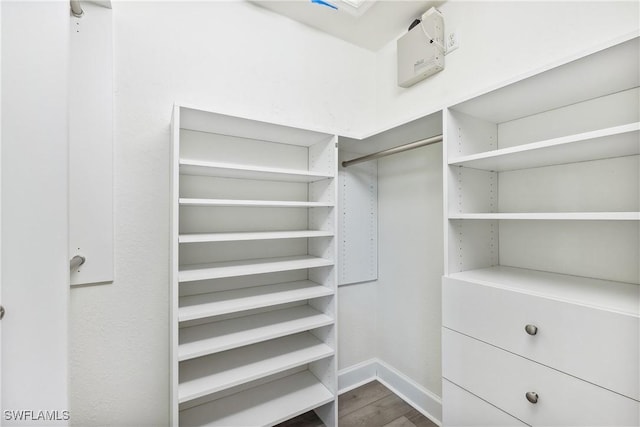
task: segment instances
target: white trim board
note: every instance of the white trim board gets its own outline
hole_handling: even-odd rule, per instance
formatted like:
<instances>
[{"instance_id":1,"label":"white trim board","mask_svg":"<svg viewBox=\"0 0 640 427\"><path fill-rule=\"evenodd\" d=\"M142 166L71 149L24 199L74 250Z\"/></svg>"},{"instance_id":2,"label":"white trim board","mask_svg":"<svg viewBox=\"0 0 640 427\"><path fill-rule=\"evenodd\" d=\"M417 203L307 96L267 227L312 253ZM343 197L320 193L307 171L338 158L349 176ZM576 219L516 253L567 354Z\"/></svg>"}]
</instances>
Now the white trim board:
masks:
<instances>
[{"instance_id":1,"label":"white trim board","mask_svg":"<svg viewBox=\"0 0 640 427\"><path fill-rule=\"evenodd\" d=\"M338 394L342 394L353 389L373 381L377 380L402 399L408 404L438 425L442 426L442 403L441 398L418 384L403 374L377 358L373 358L341 370L338 373Z\"/></svg>"},{"instance_id":2,"label":"white trim board","mask_svg":"<svg viewBox=\"0 0 640 427\"><path fill-rule=\"evenodd\" d=\"M377 359L370 359L338 371L338 394L342 394L346 392L366 384L375 380L377 380Z\"/></svg>"}]
</instances>

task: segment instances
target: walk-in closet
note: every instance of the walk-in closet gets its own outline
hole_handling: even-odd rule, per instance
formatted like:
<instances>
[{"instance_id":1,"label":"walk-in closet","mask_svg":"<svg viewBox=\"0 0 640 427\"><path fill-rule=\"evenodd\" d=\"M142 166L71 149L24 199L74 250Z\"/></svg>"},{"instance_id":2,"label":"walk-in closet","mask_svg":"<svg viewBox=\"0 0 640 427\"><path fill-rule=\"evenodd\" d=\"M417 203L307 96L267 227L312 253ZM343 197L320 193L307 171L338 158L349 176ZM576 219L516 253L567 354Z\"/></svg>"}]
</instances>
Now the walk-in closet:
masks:
<instances>
[{"instance_id":1,"label":"walk-in closet","mask_svg":"<svg viewBox=\"0 0 640 427\"><path fill-rule=\"evenodd\" d=\"M563 427L640 427L640 3L636 1L223 0L187 1L61 0L31 2L0 0L2 129L0 144L0 426L422 427L505 426Z\"/></svg>"}]
</instances>

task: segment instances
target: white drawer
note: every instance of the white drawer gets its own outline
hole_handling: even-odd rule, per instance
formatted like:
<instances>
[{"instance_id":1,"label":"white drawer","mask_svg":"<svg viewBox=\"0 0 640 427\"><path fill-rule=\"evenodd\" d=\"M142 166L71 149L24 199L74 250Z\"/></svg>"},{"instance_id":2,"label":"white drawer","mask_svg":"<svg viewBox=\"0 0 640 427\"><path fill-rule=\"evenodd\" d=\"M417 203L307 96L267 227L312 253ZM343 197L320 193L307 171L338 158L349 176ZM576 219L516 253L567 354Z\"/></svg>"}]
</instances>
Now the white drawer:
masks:
<instances>
[{"instance_id":1,"label":"white drawer","mask_svg":"<svg viewBox=\"0 0 640 427\"><path fill-rule=\"evenodd\" d=\"M447 329L443 327L443 376L447 379L528 424L535 426L637 426L639 422L640 403L634 400L518 356L477 340ZM526 397L526 392L536 392L539 397L538 402L534 404L529 402Z\"/></svg>"},{"instance_id":2,"label":"white drawer","mask_svg":"<svg viewBox=\"0 0 640 427\"><path fill-rule=\"evenodd\" d=\"M562 371L638 400L640 396L640 326L638 317L628 314L585 306L548 298L526 294L522 292L447 278L443 278L443 326L455 330ZM530 335L524 330L527 324L535 325L538 329L535 335Z\"/></svg>"},{"instance_id":3,"label":"white drawer","mask_svg":"<svg viewBox=\"0 0 640 427\"><path fill-rule=\"evenodd\" d=\"M443 427L505 427L528 426L517 419L445 379L443 382Z\"/></svg>"}]
</instances>

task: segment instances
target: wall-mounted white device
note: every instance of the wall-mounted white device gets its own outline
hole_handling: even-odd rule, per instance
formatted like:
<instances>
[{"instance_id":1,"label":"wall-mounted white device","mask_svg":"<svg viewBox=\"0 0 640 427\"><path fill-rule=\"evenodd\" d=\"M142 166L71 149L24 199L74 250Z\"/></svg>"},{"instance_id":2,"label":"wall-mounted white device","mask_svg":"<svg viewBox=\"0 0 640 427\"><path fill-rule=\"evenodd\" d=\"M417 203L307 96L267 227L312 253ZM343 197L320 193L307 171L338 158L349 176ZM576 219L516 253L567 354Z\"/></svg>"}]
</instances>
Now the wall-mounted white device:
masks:
<instances>
[{"instance_id":1,"label":"wall-mounted white device","mask_svg":"<svg viewBox=\"0 0 640 427\"><path fill-rule=\"evenodd\" d=\"M416 25L397 41L398 73L398 85L406 88L444 69L444 20L442 15L436 8L431 8L421 16L421 22Z\"/></svg>"}]
</instances>

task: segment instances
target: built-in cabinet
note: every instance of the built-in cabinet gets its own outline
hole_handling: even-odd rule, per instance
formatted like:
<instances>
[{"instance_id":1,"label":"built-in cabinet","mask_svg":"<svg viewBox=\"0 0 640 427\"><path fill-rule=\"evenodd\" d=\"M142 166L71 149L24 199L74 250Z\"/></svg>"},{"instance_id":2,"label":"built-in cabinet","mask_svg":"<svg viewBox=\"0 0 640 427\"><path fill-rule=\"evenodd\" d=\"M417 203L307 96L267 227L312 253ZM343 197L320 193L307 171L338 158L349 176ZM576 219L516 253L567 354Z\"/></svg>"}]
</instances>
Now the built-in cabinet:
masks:
<instances>
[{"instance_id":1,"label":"built-in cabinet","mask_svg":"<svg viewBox=\"0 0 640 427\"><path fill-rule=\"evenodd\" d=\"M336 261L337 138L332 135L213 113L177 104L174 109L172 125L171 264L171 405L173 425L196 426L269 426L314 409L327 426L335 426L337 410L336 351Z\"/></svg>"},{"instance_id":2,"label":"built-in cabinet","mask_svg":"<svg viewBox=\"0 0 640 427\"><path fill-rule=\"evenodd\" d=\"M386 148L443 133L444 229L444 272L442 292L443 425L628 426L640 424L640 42L631 36L615 44L448 107L362 141L341 137L343 153ZM337 260L358 265L341 265L341 279L345 284L376 277L375 168L368 168L364 182L355 170L341 172L343 189L338 193L337 136L213 113L185 106L175 106L172 133L172 247L171 264L172 412L174 425L245 426L272 425L313 409L329 427L337 425L336 337ZM338 198L344 210L337 219ZM342 229L339 253L337 229Z\"/></svg>"},{"instance_id":3,"label":"built-in cabinet","mask_svg":"<svg viewBox=\"0 0 640 427\"><path fill-rule=\"evenodd\" d=\"M640 97L639 40L635 37L539 74L444 109L445 273L443 281L443 425L564 425L631 426L640 424Z\"/></svg>"}]
</instances>

